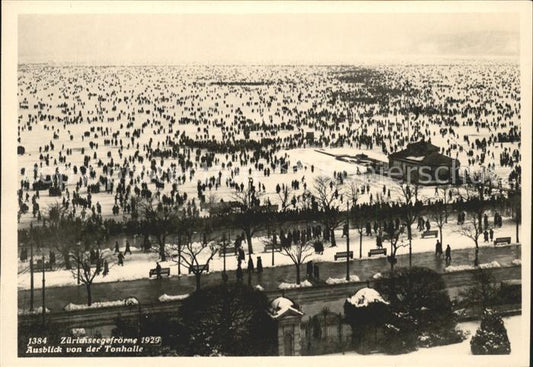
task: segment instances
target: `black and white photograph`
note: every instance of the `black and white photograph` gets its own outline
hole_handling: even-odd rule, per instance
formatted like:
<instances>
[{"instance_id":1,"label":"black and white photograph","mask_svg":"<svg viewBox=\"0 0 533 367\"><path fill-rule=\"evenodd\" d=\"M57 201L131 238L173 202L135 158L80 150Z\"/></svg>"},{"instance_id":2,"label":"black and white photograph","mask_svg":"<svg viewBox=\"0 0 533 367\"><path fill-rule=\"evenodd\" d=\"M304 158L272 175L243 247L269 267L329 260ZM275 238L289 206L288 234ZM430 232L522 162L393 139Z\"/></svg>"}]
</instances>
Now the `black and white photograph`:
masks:
<instances>
[{"instance_id":1,"label":"black and white photograph","mask_svg":"<svg viewBox=\"0 0 533 367\"><path fill-rule=\"evenodd\" d=\"M37 365L53 360L71 365L80 357L107 366L126 358L141 363L139 357L173 357L157 363L179 363L181 357L207 357L204 363L219 363L219 357L294 357L257 363L319 363L301 356L328 356L327 363L394 365L479 365L526 366L529 362L531 222L531 2L461 2L308 2L160 2L24 2L3 2L2 39L2 343L5 365Z\"/></svg>"}]
</instances>

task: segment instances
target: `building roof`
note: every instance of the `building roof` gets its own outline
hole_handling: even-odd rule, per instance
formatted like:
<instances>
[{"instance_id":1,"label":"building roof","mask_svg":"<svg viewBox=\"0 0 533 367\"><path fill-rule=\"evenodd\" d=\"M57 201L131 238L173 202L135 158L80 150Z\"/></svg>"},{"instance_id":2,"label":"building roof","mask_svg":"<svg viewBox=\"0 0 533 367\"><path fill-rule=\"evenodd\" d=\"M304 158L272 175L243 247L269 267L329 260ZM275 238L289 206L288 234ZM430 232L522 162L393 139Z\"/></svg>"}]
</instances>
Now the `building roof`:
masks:
<instances>
[{"instance_id":1,"label":"building roof","mask_svg":"<svg viewBox=\"0 0 533 367\"><path fill-rule=\"evenodd\" d=\"M287 298L283 297L278 297L271 302L269 311L272 318L276 319L281 317L285 315L303 315L303 312L300 311L294 303L294 302Z\"/></svg>"},{"instance_id":2,"label":"building roof","mask_svg":"<svg viewBox=\"0 0 533 367\"><path fill-rule=\"evenodd\" d=\"M455 160L455 166L459 166L459 161L450 157L440 153L438 147L428 142L422 140L418 142L408 144L406 149L393 153L389 157L389 159L410 161L421 165L434 166L451 166Z\"/></svg>"},{"instance_id":3,"label":"building roof","mask_svg":"<svg viewBox=\"0 0 533 367\"><path fill-rule=\"evenodd\" d=\"M421 141L413 143L409 143L405 149L401 151L393 153L389 156L392 158L405 158L410 156L413 157L425 156L433 152L439 152L439 148L429 142L421 140Z\"/></svg>"}]
</instances>

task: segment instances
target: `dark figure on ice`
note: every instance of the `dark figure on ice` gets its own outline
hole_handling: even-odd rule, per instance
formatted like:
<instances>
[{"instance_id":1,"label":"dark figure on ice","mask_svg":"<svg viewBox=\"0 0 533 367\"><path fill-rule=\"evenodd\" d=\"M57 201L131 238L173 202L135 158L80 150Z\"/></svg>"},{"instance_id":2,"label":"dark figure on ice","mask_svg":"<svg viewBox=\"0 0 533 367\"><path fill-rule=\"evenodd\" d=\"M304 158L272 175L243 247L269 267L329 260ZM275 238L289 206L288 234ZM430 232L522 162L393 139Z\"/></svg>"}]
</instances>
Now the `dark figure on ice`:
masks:
<instances>
[{"instance_id":1,"label":"dark figure on ice","mask_svg":"<svg viewBox=\"0 0 533 367\"><path fill-rule=\"evenodd\" d=\"M489 234L487 230L485 230L483 234L484 238L484 242L488 242L489 238Z\"/></svg>"},{"instance_id":2,"label":"dark figure on ice","mask_svg":"<svg viewBox=\"0 0 533 367\"><path fill-rule=\"evenodd\" d=\"M260 256L258 256L257 259L257 272L262 274L263 270L262 260Z\"/></svg>"},{"instance_id":3,"label":"dark figure on ice","mask_svg":"<svg viewBox=\"0 0 533 367\"><path fill-rule=\"evenodd\" d=\"M492 228L489 230L490 241L493 241L494 236L494 232Z\"/></svg>"},{"instance_id":4,"label":"dark figure on ice","mask_svg":"<svg viewBox=\"0 0 533 367\"><path fill-rule=\"evenodd\" d=\"M126 242L125 254L129 253L131 255L132 253L130 248L130 244L128 240Z\"/></svg>"},{"instance_id":5,"label":"dark figure on ice","mask_svg":"<svg viewBox=\"0 0 533 367\"><path fill-rule=\"evenodd\" d=\"M115 246L114 253L118 253L120 252L119 248L119 244L118 241L115 241Z\"/></svg>"}]
</instances>

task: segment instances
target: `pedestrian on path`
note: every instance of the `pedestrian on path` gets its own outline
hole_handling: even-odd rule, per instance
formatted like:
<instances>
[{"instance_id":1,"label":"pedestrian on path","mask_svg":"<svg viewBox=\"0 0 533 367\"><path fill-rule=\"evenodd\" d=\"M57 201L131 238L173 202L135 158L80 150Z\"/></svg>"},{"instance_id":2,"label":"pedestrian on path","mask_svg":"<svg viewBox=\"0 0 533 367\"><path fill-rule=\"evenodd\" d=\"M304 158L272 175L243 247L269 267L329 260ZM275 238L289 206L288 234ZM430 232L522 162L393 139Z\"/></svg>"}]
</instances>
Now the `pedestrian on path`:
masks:
<instances>
[{"instance_id":1,"label":"pedestrian on path","mask_svg":"<svg viewBox=\"0 0 533 367\"><path fill-rule=\"evenodd\" d=\"M436 256L440 258L442 256L443 252L442 245L438 239L436 243L435 252Z\"/></svg>"},{"instance_id":2,"label":"pedestrian on path","mask_svg":"<svg viewBox=\"0 0 533 367\"><path fill-rule=\"evenodd\" d=\"M315 281L318 281L319 279L319 267L318 265L314 265L313 270L314 277Z\"/></svg>"},{"instance_id":3,"label":"pedestrian on path","mask_svg":"<svg viewBox=\"0 0 533 367\"><path fill-rule=\"evenodd\" d=\"M162 279L161 272L161 267L159 263L160 262L156 262L156 278L158 279Z\"/></svg>"},{"instance_id":4,"label":"pedestrian on path","mask_svg":"<svg viewBox=\"0 0 533 367\"><path fill-rule=\"evenodd\" d=\"M119 251L118 256L118 265L122 266L125 264L123 263L124 257L123 253Z\"/></svg>"},{"instance_id":5,"label":"pedestrian on path","mask_svg":"<svg viewBox=\"0 0 533 367\"><path fill-rule=\"evenodd\" d=\"M307 278L312 278L313 276L313 264L312 260L311 260L307 262L306 268L306 272Z\"/></svg>"},{"instance_id":6,"label":"pedestrian on path","mask_svg":"<svg viewBox=\"0 0 533 367\"><path fill-rule=\"evenodd\" d=\"M257 271L258 273L262 273L263 271L262 259L259 255L257 258Z\"/></svg>"},{"instance_id":7,"label":"pedestrian on path","mask_svg":"<svg viewBox=\"0 0 533 367\"><path fill-rule=\"evenodd\" d=\"M102 275L105 277L109 272L109 265L106 259L105 261L104 259L103 264L103 269L104 267Z\"/></svg>"},{"instance_id":8,"label":"pedestrian on path","mask_svg":"<svg viewBox=\"0 0 533 367\"><path fill-rule=\"evenodd\" d=\"M347 237L348 235L348 226L349 225L345 224L344 223L343 230L341 238Z\"/></svg>"},{"instance_id":9,"label":"pedestrian on path","mask_svg":"<svg viewBox=\"0 0 533 367\"><path fill-rule=\"evenodd\" d=\"M243 278L243 272L241 267L241 263L239 261L238 264L236 272L236 277L238 282L242 282Z\"/></svg>"},{"instance_id":10,"label":"pedestrian on path","mask_svg":"<svg viewBox=\"0 0 533 367\"><path fill-rule=\"evenodd\" d=\"M449 244L448 244L445 251L445 257L446 263L447 265L451 264L451 248Z\"/></svg>"},{"instance_id":11,"label":"pedestrian on path","mask_svg":"<svg viewBox=\"0 0 533 367\"><path fill-rule=\"evenodd\" d=\"M253 259L250 257L249 257L247 270L248 270L249 273L253 273L254 271L254 266Z\"/></svg>"},{"instance_id":12,"label":"pedestrian on path","mask_svg":"<svg viewBox=\"0 0 533 367\"><path fill-rule=\"evenodd\" d=\"M131 255L132 253L130 248L130 244L128 240L126 240L126 245L125 254L129 253Z\"/></svg>"},{"instance_id":13,"label":"pedestrian on path","mask_svg":"<svg viewBox=\"0 0 533 367\"><path fill-rule=\"evenodd\" d=\"M489 234L487 230L485 230L483 234L484 236L484 242L488 242L489 236Z\"/></svg>"},{"instance_id":14,"label":"pedestrian on path","mask_svg":"<svg viewBox=\"0 0 533 367\"><path fill-rule=\"evenodd\" d=\"M491 241L493 241L494 236L494 232L492 228L491 228L489 232L490 240Z\"/></svg>"},{"instance_id":15,"label":"pedestrian on path","mask_svg":"<svg viewBox=\"0 0 533 367\"><path fill-rule=\"evenodd\" d=\"M115 246L114 253L118 253L120 252L119 247L118 241L115 241Z\"/></svg>"}]
</instances>

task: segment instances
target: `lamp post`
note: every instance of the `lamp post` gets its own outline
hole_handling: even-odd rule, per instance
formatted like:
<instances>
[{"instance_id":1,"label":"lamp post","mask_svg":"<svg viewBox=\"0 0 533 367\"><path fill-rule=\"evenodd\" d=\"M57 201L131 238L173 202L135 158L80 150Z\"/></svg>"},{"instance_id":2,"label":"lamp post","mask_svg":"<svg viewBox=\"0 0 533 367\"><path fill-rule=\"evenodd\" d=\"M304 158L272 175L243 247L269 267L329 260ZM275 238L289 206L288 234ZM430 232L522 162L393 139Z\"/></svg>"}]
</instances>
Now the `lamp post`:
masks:
<instances>
[{"instance_id":1,"label":"lamp post","mask_svg":"<svg viewBox=\"0 0 533 367\"><path fill-rule=\"evenodd\" d=\"M42 255L42 324L44 327L45 323L45 315L46 311L45 302L45 268L46 270L45 261L44 251L41 247Z\"/></svg>"},{"instance_id":2,"label":"lamp post","mask_svg":"<svg viewBox=\"0 0 533 367\"><path fill-rule=\"evenodd\" d=\"M31 236L29 240L30 244L30 311L33 311L34 305L34 266L33 261L34 263L33 256L33 239ZM30 233L33 234L33 228L31 223L30 226Z\"/></svg>"},{"instance_id":3,"label":"lamp post","mask_svg":"<svg viewBox=\"0 0 533 367\"><path fill-rule=\"evenodd\" d=\"M223 270L224 276L226 273L226 246L227 248L226 241L226 233L224 233L223 236L222 240L223 242Z\"/></svg>"},{"instance_id":4,"label":"lamp post","mask_svg":"<svg viewBox=\"0 0 533 367\"><path fill-rule=\"evenodd\" d=\"M349 254L350 250L349 233L349 201L348 198L346 203L347 205L346 230L346 244L347 248L346 265L346 281L350 281L350 259Z\"/></svg>"},{"instance_id":5,"label":"lamp post","mask_svg":"<svg viewBox=\"0 0 533 367\"><path fill-rule=\"evenodd\" d=\"M77 251L77 284L79 285L81 284L80 279L80 252L81 242L78 241L76 245Z\"/></svg>"}]
</instances>

